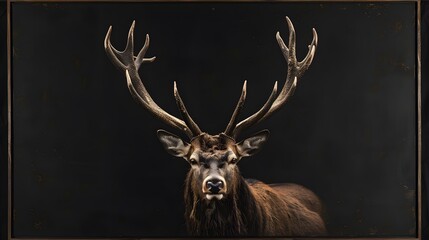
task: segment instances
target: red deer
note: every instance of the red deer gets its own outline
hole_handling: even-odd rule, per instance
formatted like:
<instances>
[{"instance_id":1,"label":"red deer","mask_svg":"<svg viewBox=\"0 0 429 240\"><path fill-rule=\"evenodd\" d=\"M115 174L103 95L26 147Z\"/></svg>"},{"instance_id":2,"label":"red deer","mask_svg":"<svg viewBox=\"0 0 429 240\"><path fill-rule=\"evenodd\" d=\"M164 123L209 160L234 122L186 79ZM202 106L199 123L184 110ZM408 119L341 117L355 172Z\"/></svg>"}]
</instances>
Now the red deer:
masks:
<instances>
[{"instance_id":1,"label":"red deer","mask_svg":"<svg viewBox=\"0 0 429 240\"><path fill-rule=\"evenodd\" d=\"M311 191L299 185L293 184L266 184L260 181L245 179L241 176L237 164L243 157L251 156L257 152L268 139L269 131L264 130L242 141L236 141L243 129L248 128L262 121L280 108L294 92L298 80L309 67L314 57L318 41L317 33L313 27L313 38L306 56L302 61L297 61L296 54L296 37L294 28L290 19L286 17L289 30L289 43L287 47L279 33L276 34L276 39L287 62L287 76L284 86L277 95L277 81L268 99L262 107L255 113L238 123L237 118L246 98L246 80L243 86L241 95L226 129L222 133L215 135L211 135L200 130L189 114L179 94L176 83L174 81L174 96L183 120L168 113L156 104L148 92L140 78L138 71L142 64L155 61L155 57L144 58L149 46L149 35L147 35L144 45L138 54L134 57L134 42L133 38L135 21L130 28L126 47L124 51L118 51L111 45L110 38L112 30L111 25L108 31L104 43L107 54L115 65L124 72L129 90L133 98L146 109L169 125L185 133L190 138L188 142L173 134L163 130L157 130L158 137L167 152L174 156L184 158L191 166L186 178L184 194L186 223L189 233L195 236L319 236L325 234L325 226L321 216L321 203L318 197Z\"/></svg>"}]
</instances>

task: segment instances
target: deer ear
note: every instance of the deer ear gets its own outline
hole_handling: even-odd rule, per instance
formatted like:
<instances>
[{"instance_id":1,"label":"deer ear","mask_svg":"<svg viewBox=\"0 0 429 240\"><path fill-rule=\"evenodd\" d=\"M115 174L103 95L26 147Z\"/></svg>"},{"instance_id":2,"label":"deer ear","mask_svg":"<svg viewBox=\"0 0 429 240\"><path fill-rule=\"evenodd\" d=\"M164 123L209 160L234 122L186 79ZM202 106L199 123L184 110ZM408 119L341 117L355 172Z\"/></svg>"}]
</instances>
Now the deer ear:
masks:
<instances>
[{"instance_id":1,"label":"deer ear","mask_svg":"<svg viewBox=\"0 0 429 240\"><path fill-rule=\"evenodd\" d=\"M268 140L269 132L268 130L262 130L254 135L254 136L248 138L236 144L238 155L239 153L240 157L244 157L251 156L258 152L265 142Z\"/></svg>"},{"instance_id":2,"label":"deer ear","mask_svg":"<svg viewBox=\"0 0 429 240\"><path fill-rule=\"evenodd\" d=\"M186 158L190 150L191 146L190 144L185 142L179 137L175 135L164 130L159 129L157 132L158 137L163 146L168 153L174 156Z\"/></svg>"}]
</instances>

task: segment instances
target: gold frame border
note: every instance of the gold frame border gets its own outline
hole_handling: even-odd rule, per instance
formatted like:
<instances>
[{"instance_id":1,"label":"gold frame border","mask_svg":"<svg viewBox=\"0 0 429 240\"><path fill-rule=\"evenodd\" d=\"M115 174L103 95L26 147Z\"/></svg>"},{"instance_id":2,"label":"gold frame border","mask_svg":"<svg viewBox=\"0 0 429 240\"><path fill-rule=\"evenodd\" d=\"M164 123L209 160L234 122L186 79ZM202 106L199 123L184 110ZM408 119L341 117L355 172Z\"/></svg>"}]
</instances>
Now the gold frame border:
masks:
<instances>
[{"instance_id":1,"label":"gold frame border","mask_svg":"<svg viewBox=\"0 0 429 240\"><path fill-rule=\"evenodd\" d=\"M335 238L336 240L349 239L364 240L377 239L408 240L422 240L422 186L421 182L422 178L422 123L421 119L422 115L421 86L422 82L421 75L421 0L361 0L357 1L353 0L268 0L272 2L291 2L302 3L325 2L413 2L417 4L416 11L416 23L417 62L416 66L417 80L417 208L417 238L353 238ZM120 2L120 0L7 0L6 4L7 12L7 90L7 109L7 129L8 141L7 145L8 157L8 192L7 196L8 206L7 240L31 240L35 239L44 240L40 238L16 238L12 237L12 106L11 102L12 98L12 77L11 32L11 4L19 2L42 3L51 3L55 2L66 3L82 2L95 3L103 3ZM268 2L265 0L235 0L231 1L225 0L126 0L122 3L155 2L169 2L173 3L178 2L215 2L226 3L237 2L241 3L252 2ZM150 238L88 238L92 240L101 240L138 239L152 239ZM63 239L74 240L87 240L84 238L46 238L46 240L59 240ZM298 238L301 239L318 239L325 240L333 238ZM278 239L295 239L293 238L275 238ZM163 238L166 239L175 239L173 238ZM269 240L274 238L265 238Z\"/></svg>"},{"instance_id":2,"label":"gold frame border","mask_svg":"<svg viewBox=\"0 0 429 240\"><path fill-rule=\"evenodd\" d=\"M417 38L417 70L416 68L417 74L417 132L418 130L417 137L417 159L418 163L417 164L417 187L418 195L417 203L418 207L417 220L417 235L418 239L422 239L422 183L421 185L422 177L422 117L422 103L421 88L422 84L421 73L421 40L422 42L421 35L421 0L418 0L417 5Z\"/></svg>"}]
</instances>

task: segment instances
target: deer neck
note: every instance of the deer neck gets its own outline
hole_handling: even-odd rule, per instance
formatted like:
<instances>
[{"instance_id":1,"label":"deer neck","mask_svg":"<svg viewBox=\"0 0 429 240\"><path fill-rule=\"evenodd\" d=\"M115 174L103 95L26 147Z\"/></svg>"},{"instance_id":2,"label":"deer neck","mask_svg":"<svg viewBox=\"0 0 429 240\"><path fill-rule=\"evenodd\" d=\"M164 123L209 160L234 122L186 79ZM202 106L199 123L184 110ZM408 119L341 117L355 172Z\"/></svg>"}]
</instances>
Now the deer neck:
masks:
<instances>
[{"instance_id":1,"label":"deer neck","mask_svg":"<svg viewBox=\"0 0 429 240\"><path fill-rule=\"evenodd\" d=\"M205 236L231 236L250 235L257 234L261 225L259 224L260 216L260 210L250 188L242 176L238 176L236 185L229 195L220 201L216 200L209 201L201 199L199 195L192 190L192 175L191 171L188 175L185 186L185 216L189 232L194 235Z\"/></svg>"}]
</instances>

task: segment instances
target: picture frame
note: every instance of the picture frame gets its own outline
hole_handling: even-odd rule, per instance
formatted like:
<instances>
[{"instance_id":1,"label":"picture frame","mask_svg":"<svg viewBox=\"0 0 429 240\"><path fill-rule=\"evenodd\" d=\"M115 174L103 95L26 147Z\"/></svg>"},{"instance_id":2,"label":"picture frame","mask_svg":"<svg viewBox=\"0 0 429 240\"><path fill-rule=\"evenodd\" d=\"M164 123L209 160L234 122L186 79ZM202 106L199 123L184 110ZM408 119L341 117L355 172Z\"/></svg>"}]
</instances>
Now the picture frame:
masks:
<instances>
[{"instance_id":1,"label":"picture frame","mask_svg":"<svg viewBox=\"0 0 429 240\"><path fill-rule=\"evenodd\" d=\"M244 79L248 79L248 109L244 107L242 119L263 103L276 79L282 87L286 72L281 55L271 58L278 50L272 19L277 18L275 27L287 40L288 29L283 15L290 17L297 33L297 56L302 59L311 40L312 25L319 33L319 44L315 59L290 101L262 126L271 130L270 145L253 158L240 163L243 175L270 183L289 180L307 186L318 195L327 206L327 235L307 236L314 238L381 238L422 239L422 148L422 80L421 1L340 2L334 1L291 2L237 1L231 3L220 1L135 1L126 2L104 1L6 1L7 59L7 81L2 81L4 88L2 111L7 124L2 126L2 138L3 166L7 165L7 196L7 239L48 238L87 239L158 238L187 237L185 223L181 222L183 206L178 207L188 164L165 154L155 135L156 128L166 128L131 99L123 75L110 63L103 50L103 40L109 26L113 25L112 44L120 49L125 46L126 34L132 20L136 20L136 49L141 47L144 34L149 33L153 43L148 53L160 59L141 73L153 98L162 107L178 116L173 96L173 80L176 80L187 107L210 133L216 134L231 114ZM341 76L323 74L346 73L335 57L328 58L329 52L336 56L349 53L340 40L354 43L357 35L363 45L373 49L371 57L355 49L357 59L348 58L358 69L341 83ZM340 12L344 26L351 21L347 14L361 17L342 38L337 36L346 30L337 31L327 23L341 22L330 14ZM416 49L412 54L388 52L404 42L407 49ZM169 212L173 217L166 222L180 224L173 227L159 225ZM78 48L95 49L96 56L84 58L85 53ZM377 207L389 220L383 221L374 217ZM167 201L169 194L162 195L172 181L172 202ZM382 51L374 41L391 40ZM340 90L320 94L324 86L336 87ZM362 89L352 78L365 76L372 80L362 79ZM340 46L341 51L321 46L335 43ZM291 156L299 161L283 163L279 160ZM404 79L415 79L398 87L386 83L403 83ZM333 139L321 137L337 128L342 129L332 133ZM343 140L345 150L332 148ZM400 3L405 9L409 16L397 10ZM70 217L70 221L58 218L61 213ZM65 78L58 86L55 75ZM38 33L26 19L43 31ZM218 123L210 123L212 116L220 119ZM170 178L159 176L159 172L171 174ZM34 44L29 44L25 34L32 37ZM358 184L356 179L366 179L368 183ZM242 49L254 50L259 58ZM282 149L287 144L293 145L292 150ZM28 82L32 75L40 82ZM404 197L383 199L383 195ZM390 212L402 205L397 214ZM94 40L85 42L85 34ZM23 70L32 61L33 68ZM345 163L340 163L341 155L345 155ZM147 195L139 191L147 186ZM97 219L108 219L101 223L97 226ZM35 43L42 43L39 53ZM149 160L143 164L136 157ZM361 64L362 60L378 65ZM359 166L359 160L370 157ZM359 28L359 24L375 28ZM383 164L368 160L380 159ZM98 205L99 209L84 212ZM403 34L412 30L414 36ZM118 216L124 224L114 221ZM355 191L343 193L349 187ZM361 113L360 124L355 120ZM334 195L338 188L343 194ZM158 156L160 162L150 161ZM242 73L250 67L250 74ZM51 73L52 78L41 79ZM61 90L63 85L72 90ZM140 182L151 182L149 187ZM261 171L261 165L270 171ZM405 130L398 130L402 123ZM389 161L394 167L385 166ZM171 16L178 17L172 23ZM170 167L178 171L163 169Z\"/></svg>"}]
</instances>

